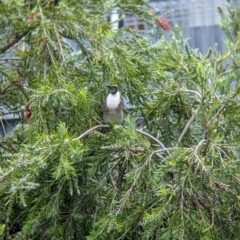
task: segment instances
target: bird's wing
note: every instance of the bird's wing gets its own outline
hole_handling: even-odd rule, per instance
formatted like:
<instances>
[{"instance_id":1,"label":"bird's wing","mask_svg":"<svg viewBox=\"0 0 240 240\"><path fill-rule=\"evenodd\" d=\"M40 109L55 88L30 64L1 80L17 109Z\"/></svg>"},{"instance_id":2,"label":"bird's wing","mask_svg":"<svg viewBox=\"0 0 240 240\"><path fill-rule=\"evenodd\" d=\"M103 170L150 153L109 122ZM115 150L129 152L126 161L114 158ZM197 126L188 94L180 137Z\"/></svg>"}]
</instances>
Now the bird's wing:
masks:
<instances>
[{"instance_id":1,"label":"bird's wing","mask_svg":"<svg viewBox=\"0 0 240 240\"><path fill-rule=\"evenodd\" d=\"M118 107L119 110L123 110L124 108L124 104L122 100L121 100Z\"/></svg>"},{"instance_id":2,"label":"bird's wing","mask_svg":"<svg viewBox=\"0 0 240 240\"><path fill-rule=\"evenodd\" d=\"M108 111L107 104L106 106L106 101L107 100L103 101L101 105L101 109L103 113Z\"/></svg>"}]
</instances>

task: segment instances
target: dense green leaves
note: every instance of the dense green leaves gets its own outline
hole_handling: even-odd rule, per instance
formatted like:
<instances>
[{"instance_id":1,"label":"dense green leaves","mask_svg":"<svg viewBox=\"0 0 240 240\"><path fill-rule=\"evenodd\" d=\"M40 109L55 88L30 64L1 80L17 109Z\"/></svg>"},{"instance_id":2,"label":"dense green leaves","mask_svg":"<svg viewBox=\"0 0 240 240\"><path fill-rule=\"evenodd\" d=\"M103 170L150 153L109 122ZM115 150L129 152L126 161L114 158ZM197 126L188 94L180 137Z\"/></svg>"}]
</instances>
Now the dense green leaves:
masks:
<instances>
[{"instance_id":1,"label":"dense green leaves","mask_svg":"<svg viewBox=\"0 0 240 240\"><path fill-rule=\"evenodd\" d=\"M237 32L239 24L238 11L229 6L230 16L222 12L222 26L227 36L227 52L221 55L214 46L206 56L191 48L179 32L169 32L166 39L155 22L151 7L144 1L75 1L49 1L2 1L0 25L1 30L0 43L2 85L0 98L1 104L10 108L29 106L31 113L26 122L26 116L11 134L1 139L0 172L0 237L6 239L152 239L237 239L239 235L239 198L240 188L239 137L240 123L238 54L239 44ZM109 129L99 126L102 122L100 106L107 93L104 86L109 83L117 84L125 102L125 127L112 125ZM152 30L142 32L124 27L114 31L107 18L113 9L124 15L133 14L148 23ZM144 120L143 129L139 130L135 121L139 117Z\"/></svg>"}]
</instances>

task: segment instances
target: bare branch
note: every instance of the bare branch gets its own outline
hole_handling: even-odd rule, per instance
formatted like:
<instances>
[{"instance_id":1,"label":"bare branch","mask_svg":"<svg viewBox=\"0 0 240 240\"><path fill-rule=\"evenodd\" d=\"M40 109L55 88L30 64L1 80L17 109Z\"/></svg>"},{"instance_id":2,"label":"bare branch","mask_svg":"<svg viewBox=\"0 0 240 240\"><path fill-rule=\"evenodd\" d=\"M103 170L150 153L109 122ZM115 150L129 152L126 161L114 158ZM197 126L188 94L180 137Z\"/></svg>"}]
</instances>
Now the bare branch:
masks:
<instances>
[{"instance_id":1,"label":"bare branch","mask_svg":"<svg viewBox=\"0 0 240 240\"><path fill-rule=\"evenodd\" d=\"M186 88L182 88L177 91L179 92L192 93L196 94L199 98L201 101L202 99L202 98L201 94L196 91L187 89Z\"/></svg>"},{"instance_id":2,"label":"bare branch","mask_svg":"<svg viewBox=\"0 0 240 240\"><path fill-rule=\"evenodd\" d=\"M224 103L219 109L216 114L211 118L213 119L210 119L206 126L206 128L210 126L212 123L219 115L223 110L226 105L226 103Z\"/></svg>"},{"instance_id":3,"label":"bare branch","mask_svg":"<svg viewBox=\"0 0 240 240\"><path fill-rule=\"evenodd\" d=\"M204 128L203 137L204 138L205 138L206 132L208 127L213 123L215 119L219 116L226 106L227 103L223 103L225 104L222 104L220 108L218 110L216 114L209 120Z\"/></svg>"},{"instance_id":4,"label":"bare branch","mask_svg":"<svg viewBox=\"0 0 240 240\"><path fill-rule=\"evenodd\" d=\"M170 155L170 153L161 142L161 141L158 140L158 139L147 133L138 129L136 129L137 132L151 139L157 143L158 143L158 144L161 148L162 149L167 150L165 151L169 154L167 155Z\"/></svg>"},{"instance_id":5,"label":"bare branch","mask_svg":"<svg viewBox=\"0 0 240 240\"><path fill-rule=\"evenodd\" d=\"M29 33L30 29L28 29L28 30L20 34L17 33L14 37L13 35L13 37L7 44L0 48L0 53L2 53L6 51L10 48L16 43L18 42L25 36Z\"/></svg>"},{"instance_id":6,"label":"bare branch","mask_svg":"<svg viewBox=\"0 0 240 240\"><path fill-rule=\"evenodd\" d=\"M182 140L187 131L192 123L199 112L201 107L201 105L199 105L196 111L191 117L188 121L186 125L185 126L185 127L178 140L178 143L179 145Z\"/></svg>"},{"instance_id":7,"label":"bare branch","mask_svg":"<svg viewBox=\"0 0 240 240\"><path fill-rule=\"evenodd\" d=\"M2 90L0 90L0 98L4 98L10 91L10 89L12 86L17 87L21 87L21 82L18 80L14 80L16 81L13 81Z\"/></svg>"},{"instance_id":8,"label":"bare branch","mask_svg":"<svg viewBox=\"0 0 240 240\"><path fill-rule=\"evenodd\" d=\"M73 139L72 141L80 140L81 139L85 137L96 130L96 129L103 128L108 128L111 126L107 125L98 125L96 126L95 126L92 128L88 130L82 134L78 137Z\"/></svg>"},{"instance_id":9,"label":"bare branch","mask_svg":"<svg viewBox=\"0 0 240 240\"><path fill-rule=\"evenodd\" d=\"M86 131L78 137L73 139L72 141L80 140L81 139L87 136L93 132L97 129L102 128L108 128L111 126L109 125L98 125L96 126L95 126ZM151 135L150 134L138 129L136 129L137 132L151 139L157 143L161 148L161 149L165 150L168 154L169 156L170 154L170 153L167 148L166 149L162 142L160 141L156 138Z\"/></svg>"},{"instance_id":10,"label":"bare branch","mask_svg":"<svg viewBox=\"0 0 240 240\"><path fill-rule=\"evenodd\" d=\"M13 57L11 58L0 58L0 61L6 62L10 61L14 61L21 60L21 59L17 57Z\"/></svg>"},{"instance_id":11,"label":"bare branch","mask_svg":"<svg viewBox=\"0 0 240 240\"><path fill-rule=\"evenodd\" d=\"M1 96L5 96L10 90L10 88L12 85L12 83L11 83L3 89L0 93Z\"/></svg>"}]
</instances>

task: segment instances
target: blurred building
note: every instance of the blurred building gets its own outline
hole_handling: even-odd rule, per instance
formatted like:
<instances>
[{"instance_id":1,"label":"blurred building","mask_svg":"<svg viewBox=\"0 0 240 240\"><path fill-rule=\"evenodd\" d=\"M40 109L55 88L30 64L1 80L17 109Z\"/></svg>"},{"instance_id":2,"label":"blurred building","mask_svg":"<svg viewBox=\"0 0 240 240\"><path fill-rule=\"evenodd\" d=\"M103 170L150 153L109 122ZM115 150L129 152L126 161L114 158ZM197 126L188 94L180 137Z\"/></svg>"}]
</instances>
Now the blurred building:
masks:
<instances>
[{"instance_id":1,"label":"blurred building","mask_svg":"<svg viewBox=\"0 0 240 240\"><path fill-rule=\"evenodd\" d=\"M170 23L172 27L177 26L177 25L181 27L184 33L184 37L190 38L189 43L192 48L198 48L200 52L205 53L207 52L209 48L217 44L217 47L220 52L224 52L225 47L224 44L224 34L219 25L221 19L217 8L219 7L226 11L227 1L225 0L153 0L155 1L150 1L152 6L156 9L156 15L164 18ZM129 26L136 29L143 30L148 30L149 26L145 23L139 20L133 16L129 16L124 19L124 25ZM232 2L234 3L238 2L236 0Z\"/></svg>"},{"instance_id":2,"label":"blurred building","mask_svg":"<svg viewBox=\"0 0 240 240\"><path fill-rule=\"evenodd\" d=\"M18 110L15 112L9 112L5 106L0 106L0 137L9 134L16 126L19 122L21 117L20 111Z\"/></svg>"}]
</instances>

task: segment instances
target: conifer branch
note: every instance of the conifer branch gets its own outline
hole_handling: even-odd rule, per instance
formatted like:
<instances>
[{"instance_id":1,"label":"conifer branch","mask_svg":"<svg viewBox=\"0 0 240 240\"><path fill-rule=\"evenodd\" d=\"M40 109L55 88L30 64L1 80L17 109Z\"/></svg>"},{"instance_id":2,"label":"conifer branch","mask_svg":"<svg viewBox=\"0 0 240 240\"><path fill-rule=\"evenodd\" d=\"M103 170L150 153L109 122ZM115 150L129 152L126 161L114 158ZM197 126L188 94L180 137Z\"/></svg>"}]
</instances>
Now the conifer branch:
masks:
<instances>
[{"instance_id":1,"label":"conifer branch","mask_svg":"<svg viewBox=\"0 0 240 240\"><path fill-rule=\"evenodd\" d=\"M27 30L20 34L18 33L14 36L13 37L7 44L0 48L0 53L2 53L6 51L12 47L13 45L14 47L14 44L18 42L25 36L29 33L30 29Z\"/></svg>"}]
</instances>

